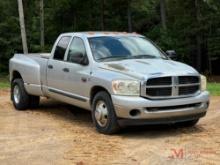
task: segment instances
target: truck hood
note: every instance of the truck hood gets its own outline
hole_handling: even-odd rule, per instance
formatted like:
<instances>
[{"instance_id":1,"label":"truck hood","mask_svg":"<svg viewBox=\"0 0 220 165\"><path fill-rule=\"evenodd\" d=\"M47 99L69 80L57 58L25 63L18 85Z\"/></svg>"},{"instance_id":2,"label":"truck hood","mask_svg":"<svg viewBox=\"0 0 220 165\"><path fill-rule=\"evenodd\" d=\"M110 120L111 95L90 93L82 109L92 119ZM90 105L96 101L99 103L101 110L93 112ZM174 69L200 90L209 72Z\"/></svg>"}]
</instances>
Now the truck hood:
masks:
<instances>
[{"instance_id":1,"label":"truck hood","mask_svg":"<svg viewBox=\"0 0 220 165\"><path fill-rule=\"evenodd\" d=\"M165 76L192 75L198 75L199 73L193 68L185 64L171 60L157 59L131 59L127 60L109 62L105 62L101 63L100 64L99 68L110 70L115 72L124 73L122 74L128 75L134 78L141 79L145 79L149 77Z\"/></svg>"}]
</instances>

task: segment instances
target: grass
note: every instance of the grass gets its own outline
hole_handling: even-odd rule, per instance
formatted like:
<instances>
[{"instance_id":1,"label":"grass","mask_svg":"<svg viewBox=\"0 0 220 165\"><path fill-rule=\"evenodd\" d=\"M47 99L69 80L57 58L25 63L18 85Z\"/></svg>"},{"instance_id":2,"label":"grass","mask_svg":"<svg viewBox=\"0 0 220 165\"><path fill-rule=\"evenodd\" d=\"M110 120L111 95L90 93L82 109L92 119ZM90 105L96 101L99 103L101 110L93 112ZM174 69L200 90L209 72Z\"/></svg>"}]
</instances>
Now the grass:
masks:
<instances>
[{"instance_id":1,"label":"grass","mask_svg":"<svg viewBox=\"0 0 220 165\"><path fill-rule=\"evenodd\" d=\"M220 83L210 82L207 84L207 89L210 93L211 95L216 96L220 96ZM5 89L10 87L9 79L8 76L2 75L0 75L0 89Z\"/></svg>"},{"instance_id":2,"label":"grass","mask_svg":"<svg viewBox=\"0 0 220 165\"><path fill-rule=\"evenodd\" d=\"M220 83L219 83L211 82L213 83L209 83L208 82L207 89L210 93L211 95L216 96L220 96Z\"/></svg>"},{"instance_id":3,"label":"grass","mask_svg":"<svg viewBox=\"0 0 220 165\"><path fill-rule=\"evenodd\" d=\"M3 89L11 87L10 86L10 84L8 76L2 75L0 75L0 89Z\"/></svg>"}]
</instances>

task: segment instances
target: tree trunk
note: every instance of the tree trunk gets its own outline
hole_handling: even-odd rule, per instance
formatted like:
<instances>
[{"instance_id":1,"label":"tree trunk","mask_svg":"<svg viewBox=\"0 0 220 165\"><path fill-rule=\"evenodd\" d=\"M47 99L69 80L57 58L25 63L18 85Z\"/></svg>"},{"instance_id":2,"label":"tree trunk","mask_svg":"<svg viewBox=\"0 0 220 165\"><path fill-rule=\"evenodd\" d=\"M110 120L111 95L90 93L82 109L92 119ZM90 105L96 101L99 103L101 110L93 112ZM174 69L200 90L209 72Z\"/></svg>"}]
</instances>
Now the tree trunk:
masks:
<instances>
[{"instance_id":1,"label":"tree trunk","mask_svg":"<svg viewBox=\"0 0 220 165\"><path fill-rule=\"evenodd\" d=\"M212 75L212 62L209 52L208 54L208 66L209 74Z\"/></svg>"},{"instance_id":2,"label":"tree trunk","mask_svg":"<svg viewBox=\"0 0 220 165\"><path fill-rule=\"evenodd\" d=\"M101 0L101 30L105 31L103 30L105 29L104 22L104 16L105 4L105 0Z\"/></svg>"},{"instance_id":3,"label":"tree trunk","mask_svg":"<svg viewBox=\"0 0 220 165\"><path fill-rule=\"evenodd\" d=\"M22 0L20 0L16 1L18 2L18 6L19 18L20 24L21 34L22 42L23 50L24 54L28 54L27 40L26 35L25 25L24 18L23 5Z\"/></svg>"},{"instance_id":4,"label":"tree trunk","mask_svg":"<svg viewBox=\"0 0 220 165\"><path fill-rule=\"evenodd\" d=\"M160 0L160 8L161 22L163 29L166 30L167 29L166 20L166 0Z\"/></svg>"},{"instance_id":5,"label":"tree trunk","mask_svg":"<svg viewBox=\"0 0 220 165\"><path fill-rule=\"evenodd\" d=\"M129 0L128 0L127 4L128 2L127 6L128 4L127 8L127 12L128 26L128 32L132 32L132 23L131 12L130 5L131 1Z\"/></svg>"},{"instance_id":6,"label":"tree trunk","mask_svg":"<svg viewBox=\"0 0 220 165\"><path fill-rule=\"evenodd\" d=\"M41 50L44 51L45 42L44 37L44 1L42 0L40 0L40 42Z\"/></svg>"},{"instance_id":7,"label":"tree trunk","mask_svg":"<svg viewBox=\"0 0 220 165\"><path fill-rule=\"evenodd\" d=\"M208 74L212 75L212 64L210 52L208 51L206 51L207 59L207 66ZM208 42L206 39L206 49L208 50Z\"/></svg>"},{"instance_id":8,"label":"tree trunk","mask_svg":"<svg viewBox=\"0 0 220 165\"><path fill-rule=\"evenodd\" d=\"M77 13L75 12L73 17L74 23L74 31L77 31Z\"/></svg>"},{"instance_id":9,"label":"tree trunk","mask_svg":"<svg viewBox=\"0 0 220 165\"><path fill-rule=\"evenodd\" d=\"M202 38L199 30L196 34L196 54L197 52L196 57L196 67L198 71L201 71L201 58L202 54L201 50ZM195 5L196 15L196 19L198 27L200 26L200 11L199 0L195 0Z\"/></svg>"},{"instance_id":10,"label":"tree trunk","mask_svg":"<svg viewBox=\"0 0 220 165\"><path fill-rule=\"evenodd\" d=\"M202 54L201 49L201 37L198 33L196 36L196 50L197 48L196 53L197 53L196 58L197 56L196 61L196 67L199 72L201 71L201 58Z\"/></svg>"}]
</instances>

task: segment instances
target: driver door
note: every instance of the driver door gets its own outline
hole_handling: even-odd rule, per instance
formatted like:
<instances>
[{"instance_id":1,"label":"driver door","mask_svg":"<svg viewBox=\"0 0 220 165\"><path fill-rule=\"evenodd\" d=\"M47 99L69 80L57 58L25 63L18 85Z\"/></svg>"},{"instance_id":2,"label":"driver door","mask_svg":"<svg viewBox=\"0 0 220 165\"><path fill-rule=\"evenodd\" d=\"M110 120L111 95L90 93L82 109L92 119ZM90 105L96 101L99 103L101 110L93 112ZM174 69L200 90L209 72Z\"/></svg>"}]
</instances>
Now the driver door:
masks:
<instances>
[{"instance_id":1,"label":"driver door","mask_svg":"<svg viewBox=\"0 0 220 165\"><path fill-rule=\"evenodd\" d=\"M88 81L90 74L90 70L89 63L83 39L79 37L74 37L71 42L67 54L65 64L65 68L69 71L64 73L65 74L64 79L65 77L64 83L65 81L64 89L67 93L71 93L73 97L73 99L84 101L88 100L89 94L89 88Z\"/></svg>"}]
</instances>

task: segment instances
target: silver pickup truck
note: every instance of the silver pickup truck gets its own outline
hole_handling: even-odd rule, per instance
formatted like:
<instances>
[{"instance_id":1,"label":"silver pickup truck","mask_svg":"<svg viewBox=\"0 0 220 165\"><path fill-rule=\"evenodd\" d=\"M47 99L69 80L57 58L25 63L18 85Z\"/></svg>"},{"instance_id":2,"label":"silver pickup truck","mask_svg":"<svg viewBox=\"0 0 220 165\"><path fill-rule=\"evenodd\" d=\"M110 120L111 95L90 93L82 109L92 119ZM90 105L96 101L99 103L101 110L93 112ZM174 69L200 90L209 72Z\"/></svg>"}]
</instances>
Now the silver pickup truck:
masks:
<instances>
[{"instance_id":1,"label":"silver pickup truck","mask_svg":"<svg viewBox=\"0 0 220 165\"><path fill-rule=\"evenodd\" d=\"M170 56L175 56L174 51L168 51L165 53L156 46L152 41L141 35L134 33L104 32L83 32L81 33L65 33L60 35L56 41L50 54L16 54L10 60L11 98L16 109L23 110L30 108L36 108L39 104L40 96L51 98L86 109L91 111L93 121L96 128L99 132L106 134L116 133L122 125L147 124L155 124L180 123L187 126L192 126L196 124L200 118L205 115L209 105L209 94L206 90L206 77L201 75L193 68L185 64L171 60Z\"/></svg>"}]
</instances>

